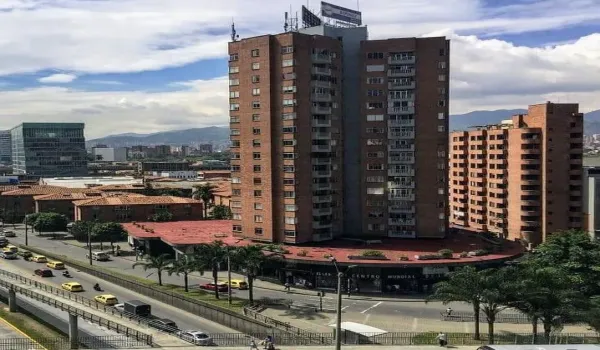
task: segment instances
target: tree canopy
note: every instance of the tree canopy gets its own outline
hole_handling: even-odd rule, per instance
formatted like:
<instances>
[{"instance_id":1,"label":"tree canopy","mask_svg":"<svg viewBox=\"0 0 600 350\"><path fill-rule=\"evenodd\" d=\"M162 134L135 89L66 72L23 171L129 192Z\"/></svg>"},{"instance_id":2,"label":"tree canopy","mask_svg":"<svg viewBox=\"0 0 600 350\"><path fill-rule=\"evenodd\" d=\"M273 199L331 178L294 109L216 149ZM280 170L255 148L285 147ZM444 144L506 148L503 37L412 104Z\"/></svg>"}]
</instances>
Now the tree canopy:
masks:
<instances>
[{"instance_id":1,"label":"tree canopy","mask_svg":"<svg viewBox=\"0 0 600 350\"><path fill-rule=\"evenodd\" d=\"M63 215L55 213L39 213L35 219L32 224L33 228L39 232L58 231L66 231L68 223L68 219Z\"/></svg>"},{"instance_id":2,"label":"tree canopy","mask_svg":"<svg viewBox=\"0 0 600 350\"><path fill-rule=\"evenodd\" d=\"M223 205L217 205L212 208L212 218L216 220L230 220L232 217L232 213L231 209L227 206Z\"/></svg>"}]
</instances>

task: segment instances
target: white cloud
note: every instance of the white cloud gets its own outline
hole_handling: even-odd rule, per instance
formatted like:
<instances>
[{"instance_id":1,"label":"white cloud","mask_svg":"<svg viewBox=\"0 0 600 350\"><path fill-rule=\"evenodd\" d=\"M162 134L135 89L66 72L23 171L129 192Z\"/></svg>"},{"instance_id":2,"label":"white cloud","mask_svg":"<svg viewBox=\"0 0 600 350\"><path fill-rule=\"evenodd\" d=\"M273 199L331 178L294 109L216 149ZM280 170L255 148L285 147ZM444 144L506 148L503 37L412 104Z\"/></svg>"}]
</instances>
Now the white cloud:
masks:
<instances>
[{"instance_id":1,"label":"white cloud","mask_svg":"<svg viewBox=\"0 0 600 350\"><path fill-rule=\"evenodd\" d=\"M43 77L39 79L38 78L38 82L47 84L50 83L69 83L77 79L77 75L70 74L56 73L58 74L53 74L49 76Z\"/></svg>"}]
</instances>

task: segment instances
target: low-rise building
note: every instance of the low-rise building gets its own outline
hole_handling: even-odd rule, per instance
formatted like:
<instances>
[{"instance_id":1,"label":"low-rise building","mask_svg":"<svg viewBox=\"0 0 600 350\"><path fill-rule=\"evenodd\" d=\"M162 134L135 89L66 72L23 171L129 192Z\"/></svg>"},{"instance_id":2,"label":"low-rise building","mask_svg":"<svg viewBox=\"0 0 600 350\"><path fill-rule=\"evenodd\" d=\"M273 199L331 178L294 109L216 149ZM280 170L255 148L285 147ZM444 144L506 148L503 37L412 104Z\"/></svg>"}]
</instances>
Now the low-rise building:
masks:
<instances>
[{"instance_id":1,"label":"low-rise building","mask_svg":"<svg viewBox=\"0 0 600 350\"><path fill-rule=\"evenodd\" d=\"M201 170L203 171L199 171L199 178L205 180L220 178L231 178L231 170Z\"/></svg>"},{"instance_id":2,"label":"low-rise building","mask_svg":"<svg viewBox=\"0 0 600 350\"><path fill-rule=\"evenodd\" d=\"M165 178L176 179L194 179L198 178L198 172L191 170L187 171L180 171L158 172L153 172L153 176Z\"/></svg>"},{"instance_id":3,"label":"low-rise building","mask_svg":"<svg viewBox=\"0 0 600 350\"><path fill-rule=\"evenodd\" d=\"M139 162L139 169L138 169L140 173L167 172L180 171L186 171L190 170L190 164L187 162L170 162L164 161L166 162Z\"/></svg>"},{"instance_id":4,"label":"low-rise building","mask_svg":"<svg viewBox=\"0 0 600 350\"><path fill-rule=\"evenodd\" d=\"M94 161L101 162L125 162L127 159L127 149L122 147L122 148L95 147L94 147L92 150L92 154Z\"/></svg>"},{"instance_id":5,"label":"low-rise building","mask_svg":"<svg viewBox=\"0 0 600 350\"><path fill-rule=\"evenodd\" d=\"M231 182L224 182L218 184L216 188L214 188L213 193L213 199L214 205L224 205L230 207L231 205L231 195L232 197Z\"/></svg>"},{"instance_id":6,"label":"low-rise building","mask_svg":"<svg viewBox=\"0 0 600 350\"><path fill-rule=\"evenodd\" d=\"M35 203L35 213L46 212L50 212L62 214L70 220L75 220L75 208L74 201L90 199L96 199L105 197L132 196L144 196L140 194L120 192L105 192L98 191L94 192L82 192L60 193L47 194L34 196L33 199Z\"/></svg>"},{"instance_id":7,"label":"low-rise building","mask_svg":"<svg viewBox=\"0 0 600 350\"><path fill-rule=\"evenodd\" d=\"M188 220L198 220L202 219L203 206L201 201L182 197L164 196L120 196L116 197L104 197L74 201L74 206L75 220L91 221L96 220L107 222L124 222L147 221L151 220L154 215L163 212L169 212L173 216L171 221Z\"/></svg>"}]
</instances>

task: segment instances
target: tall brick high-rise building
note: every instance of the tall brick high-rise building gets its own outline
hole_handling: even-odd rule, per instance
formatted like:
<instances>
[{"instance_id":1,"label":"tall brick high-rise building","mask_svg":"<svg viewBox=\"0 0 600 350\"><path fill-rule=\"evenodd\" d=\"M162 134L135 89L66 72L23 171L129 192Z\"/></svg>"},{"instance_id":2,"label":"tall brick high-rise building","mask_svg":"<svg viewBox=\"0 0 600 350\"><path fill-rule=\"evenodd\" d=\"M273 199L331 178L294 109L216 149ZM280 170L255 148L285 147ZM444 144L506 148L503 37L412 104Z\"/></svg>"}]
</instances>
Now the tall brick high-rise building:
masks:
<instances>
[{"instance_id":1,"label":"tall brick high-rise building","mask_svg":"<svg viewBox=\"0 0 600 350\"><path fill-rule=\"evenodd\" d=\"M444 237L447 229L447 182L449 41L443 38L368 40L366 27L344 28L322 25L291 32L243 39L229 43L230 124L232 147L232 203L234 234L252 239L272 242L295 243L328 240L340 236L367 237Z\"/></svg>"},{"instance_id":2,"label":"tall brick high-rise building","mask_svg":"<svg viewBox=\"0 0 600 350\"><path fill-rule=\"evenodd\" d=\"M556 104L548 103L529 106L528 114L514 116L500 124L476 127L468 131L450 133L450 188L451 224L477 231L489 231L511 239L521 239L534 245L544 241L548 235L557 231L573 228L582 229L582 184L583 114L579 113L578 104Z\"/></svg>"}]
</instances>

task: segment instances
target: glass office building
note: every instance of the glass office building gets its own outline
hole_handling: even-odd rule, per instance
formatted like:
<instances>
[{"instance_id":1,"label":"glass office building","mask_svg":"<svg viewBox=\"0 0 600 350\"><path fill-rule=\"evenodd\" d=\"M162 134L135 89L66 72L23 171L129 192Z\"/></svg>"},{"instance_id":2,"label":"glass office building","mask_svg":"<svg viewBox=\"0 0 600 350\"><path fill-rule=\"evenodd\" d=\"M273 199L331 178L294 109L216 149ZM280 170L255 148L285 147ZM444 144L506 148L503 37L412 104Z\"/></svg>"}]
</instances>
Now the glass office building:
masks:
<instances>
[{"instance_id":1,"label":"glass office building","mask_svg":"<svg viewBox=\"0 0 600 350\"><path fill-rule=\"evenodd\" d=\"M87 154L85 146L84 123L24 123L14 127L11 131L13 174L26 174L32 176L43 177L84 176L88 174L87 167Z\"/></svg>"},{"instance_id":2,"label":"glass office building","mask_svg":"<svg viewBox=\"0 0 600 350\"><path fill-rule=\"evenodd\" d=\"M5 164L10 164L11 162L12 147L11 138L11 134L10 130L0 130L0 163Z\"/></svg>"}]
</instances>

